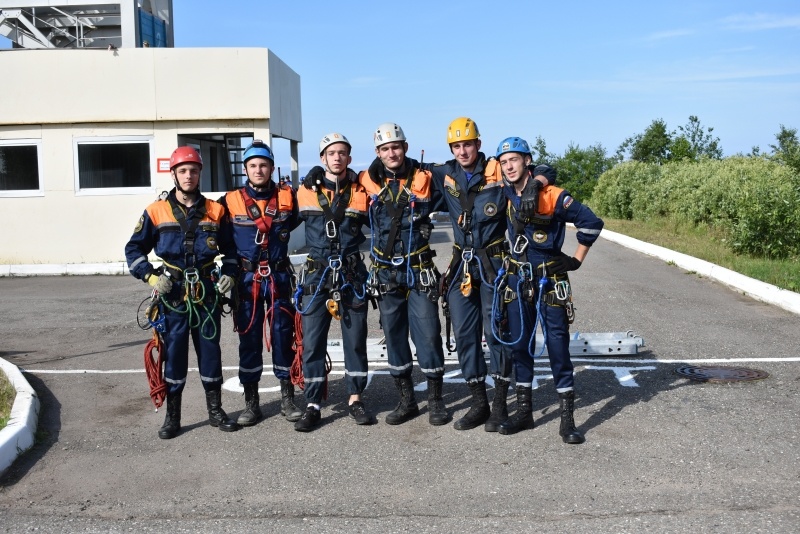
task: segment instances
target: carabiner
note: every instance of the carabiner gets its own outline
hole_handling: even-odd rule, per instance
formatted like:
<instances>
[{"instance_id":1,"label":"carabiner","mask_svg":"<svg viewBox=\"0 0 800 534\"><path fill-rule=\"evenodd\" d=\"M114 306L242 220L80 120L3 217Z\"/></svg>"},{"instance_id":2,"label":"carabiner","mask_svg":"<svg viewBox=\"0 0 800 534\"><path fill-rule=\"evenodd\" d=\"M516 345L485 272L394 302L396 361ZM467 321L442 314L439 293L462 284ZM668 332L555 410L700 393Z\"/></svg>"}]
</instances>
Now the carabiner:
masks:
<instances>
[{"instance_id":1,"label":"carabiner","mask_svg":"<svg viewBox=\"0 0 800 534\"><path fill-rule=\"evenodd\" d=\"M554 288L555 294L557 299L563 302L568 300L570 295L570 286L568 280L561 280L554 283Z\"/></svg>"},{"instance_id":2,"label":"carabiner","mask_svg":"<svg viewBox=\"0 0 800 534\"><path fill-rule=\"evenodd\" d=\"M399 255L401 256L396 256L392 257L391 262L392 266L398 266L402 265L405 260L405 256Z\"/></svg>"},{"instance_id":3,"label":"carabiner","mask_svg":"<svg viewBox=\"0 0 800 534\"><path fill-rule=\"evenodd\" d=\"M529 241L526 236L522 234L518 234L515 239L515 241L512 247L512 253L519 255L523 255L529 244Z\"/></svg>"},{"instance_id":4,"label":"carabiner","mask_svg":"<svg viewBox=\"0 0 800 534\"><path fill-rule=\"evenodd\" d=\"M461 293L465 297L469 297L472 292L472 280L471 275L467 270L464 274L460 288Z\"/></svg>"},{"instance_id":5,"label":"carabiner","mask_svg":"<svg viewBox=\"0 0 800 534\"><path fill-rule=\"evenodd\" d=\"M265 278L271 276L271 268L268 262L262 262L258 264L257 272L260 278Z\"/></svg>"},{"instance_id":6,"label":"carabiner","mask_svg":"<svg viewBox=\"0 0 800 534\"><path fill-rule=\"evenodd\" d=\"M266 234L262 233L260 229L257 229L256 236L255 234L254 240L255 244L260 245L262 245L266 238Z\"/></svg>"},{"instance_id":7,"label":"carabiner","mask_svg":"<svg viewBox=\"0 0 800 534\"><path fill-rule=\"evenodd\" d=\"M465 262L471 262L474 258L474 249L470 247L471 248L465 248L462 252L462 260Z\"/></svg>"},{"instance_id":8,"label":"carabiner","mask_svg":"<svg viewBox=\"0 0 800 534\"><path fill-rule=\"evenodd\" d=\"M341 255L331 255L328 259L329 266L331 270L337 271L341 269L342 265L342 260Z\"/></svg>"},{"instance_id":9,"label":"carabiner","mask_svg":"<svg viewBox=\"0 0 800 534\"><path fill-rule=\"evenodd\" d=\"M336 238L338 233L336 223L332 218L325 223L325 228L326 236L330 239Z\"/></svg>"},{"instance_id":10,"label":"carabiner","mask_svg":"<svg viewBox=\"0 0 800 534\"><path fill-rule=\"evenodd\" d=\"M332 299L328 299L326 302L326 306L328 311L335 320L341 320L341 316L338 303Z\"/></svg>"},{"instance_id":11,"label":"carabiner","mask_svg":"<svg viewBox=\"0 0 800 534\"><path fill-rule=\"evenodd\" d=\"M184 273L184 280L188 283L186 284L192 285L196 284L199 280L199 273L196 268L191 268L189 269L185 269L183 275Z\"/></svg>"},{"instance_id":12,"label":"carabiner","mask_svg":"<svg viewBox=\"0 0 800 534\"><path fill-rule=\"evenodd\" d=\"M430 269L421 269L419 273L419 280L422 287L428 287L432 286L433 274Z\"/></svg>"},{"instance_id":13,"label":"carabiner","mask_svg":"<svg viewBox=\"0 0 800 534\"><path fill-rule=\"evenodd\" d=\"M522 280L533 280L533 270L532 265L528 262L518 263L518 271L519 275Z\"/></svg>"}]
</instances>

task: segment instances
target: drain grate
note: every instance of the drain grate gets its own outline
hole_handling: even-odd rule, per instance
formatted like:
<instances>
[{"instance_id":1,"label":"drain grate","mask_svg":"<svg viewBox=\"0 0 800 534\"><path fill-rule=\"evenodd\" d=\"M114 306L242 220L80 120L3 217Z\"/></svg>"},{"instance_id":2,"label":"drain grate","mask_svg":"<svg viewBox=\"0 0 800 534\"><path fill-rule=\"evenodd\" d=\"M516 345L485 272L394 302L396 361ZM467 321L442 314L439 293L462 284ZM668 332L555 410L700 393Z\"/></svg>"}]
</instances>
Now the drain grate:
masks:
<instances>
[{"instance_id":1,"label":"drain grate","mask_svg":"<svg viewBox=\"0 0 800 534\"><path fill-rule=\"evenodd\" d=\"M767 378L769 374L763 371L755 369L735 367L715 366L683 366L676 369L675 372L682 377L697 381L720 383L758 380Z\"/></svg>"}]
</instances>

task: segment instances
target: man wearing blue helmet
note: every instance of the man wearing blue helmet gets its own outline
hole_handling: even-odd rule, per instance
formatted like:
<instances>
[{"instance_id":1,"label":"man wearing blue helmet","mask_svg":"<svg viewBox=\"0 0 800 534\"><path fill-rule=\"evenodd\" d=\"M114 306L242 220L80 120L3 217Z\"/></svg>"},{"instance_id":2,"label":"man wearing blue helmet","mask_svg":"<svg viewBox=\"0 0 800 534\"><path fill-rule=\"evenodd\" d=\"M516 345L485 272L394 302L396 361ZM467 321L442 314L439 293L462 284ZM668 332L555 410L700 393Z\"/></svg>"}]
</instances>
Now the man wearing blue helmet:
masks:
<instances>
[{"instance_id":1,"label":"man wearing blue helmet","mask_svg":"<svg viewBox=\"0 0 800 534\"><path fill-rule=\"evenodd\" d=\"M434 184L441 192L444 200L442 209L448 211L452 221L454 244L452 261L444 276L442 304L447 319L446 332L449 345L451 318L461 372L472 394L472 403L466 414L454 423L456 430L469 430L484 424L485 431L496 432L500 424L508 417L506 400L511 377L512 361L510 350L492 337L490 326L494 280L506 254L504 205L506 201L502 191L503 182L500 167L495 158L488 158L480 151L481 145L480 135L476 123L468 117L459 117L450 123L446 139L455 158L443 164L433 164L424 166L432 172ZM487 374L491 376L496 390L490 409L486 388ZM490 355L490 365L488 370L483 353L482 339L485 339ZM525 200L536 199L536 194L525 194Z\"/></svg>"},{"instance_id":2,"label":"man wearing blue helmet","mask_svg":"<svg viewBox=\"0 0 800 534\"><path fill-rule=\"evenodd\" d=\"M508 326L505 332L493 325L494 335L512 347L516 378L517 411L497 428L501 434L512 434L534 426L531 402L536 325L542 327L556 389L560 399L560 434L564 443L577 444L584 442L584 435L576 429L574 421L574 369L569 352L569 325L573 319L572 295L567 272L579 269L603 227L603 222L587 207L577 201L566 191L553 185L547 185L539 192L536 212L531 216L520 212L522 193L531 181L542 175L555 180L555 170L543 164L530 171L531 156L528 142L518 137L509 137L499 144L496 155L503 173L505 195L508 199L507 216L511 253L504 263L504 271L495 285L496 309L504 307ZM575 223L578 246L573 257L561 252L567 222Z\"/></svg>"},{"instance_id":3,"label":"man wearing blue helmet","mask_svg":"<svg viewBox=\"0 0 800 534\"><path fill-rule=\"evenodd\" d=\"M270 336L267 349L271 350L274 375L279 379L281 388L281 413L290 421L297 421L303 415L294 403L294 387L290 379L290 370L294 357L294 330L295 310L291 302L291 289L294 275L288 255L289 233L299 225L298 211L295 193L290 186L273 182L274 157L270 147L261 140L255 140L245 149L243 158L247 181L244 187L228 193L219 201L226 207L239 258L239 269L234 302L238 301L234 318L235 329L239 332L239 378L244 390L246 407L236 422L243 426L252 426L262 418L258 388L263 369L263 343L265 329L269 328Z\"/></svg>"}]
</instances>

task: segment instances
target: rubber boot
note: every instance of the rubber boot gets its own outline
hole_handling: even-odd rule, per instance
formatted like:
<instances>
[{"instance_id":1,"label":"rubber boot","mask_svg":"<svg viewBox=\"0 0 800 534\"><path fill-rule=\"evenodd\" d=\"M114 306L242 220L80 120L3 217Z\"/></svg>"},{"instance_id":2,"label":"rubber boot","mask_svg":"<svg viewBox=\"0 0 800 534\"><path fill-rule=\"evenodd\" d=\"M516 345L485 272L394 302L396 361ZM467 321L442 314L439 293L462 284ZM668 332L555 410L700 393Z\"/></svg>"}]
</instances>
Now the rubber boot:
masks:
<instances>
[{"instance_id":1,"label":"rubber boot","mask_svg":"<svg viewBox=\"0 0 800 534\"><path fill-rule=\"evenodd\" d=\"M238 416L237 423L242 426L252 426L262 419L262 413L260 409L260 399L258 391L258 383L256 382L243 384L245 398L245 410Z\"/></svg>"},{"instance_id":2,"label":"rubber boot","mask_svg":"<svg viewBox=\"0 0 800 534\"><path fill-rule=\"evenodd\" d=\"M240 427L236 422L229 418L221 406L221 390L214 390L212 391L206 391L206 398L209 417L209 424L214 427L218 427L221 431L232 432L240 429Z\"/></svg>"},{"instance_id":3,"label":"rubber boot","mask_svg":"<svg viewBox=\"0 0 800 534\"><path fill-rule=\"evenodd\" d=\"M395 425L401 424L415 417L419 414L419 408L415 399L413 383L410 377L394 377L395 384L400 394L400 402L396 408L385 417L386 424Z\"/></svg>"},{"instance_id":4,"label":"rubber boot","mask_svg":"<svg viewBox=\"0 0 800 534\"><path fill-rule=\"evenodd\" d=\"M457 430L467 430L472 429L486 422L490 415L490 408L486 392L486 385L484 381L467 383L473 398L471 407L466 414L462 418L455 422L454 427Z\"/></svg>"},{"instance_id":5,"label":"rubber boot","mask_svg":"<svg viewBox=\"0 0 800 534\"><path fill-rule=\"evenodd\" d=\"M166 403L166 414L164 422L158 433L158 437L162 439L171 439L177 436L180 430L181 406L181 400L182 392L167 394Z\"/></svg>"},{"instance_id":6,"label":"rubber boot","mask_svg":"<svg viewBox=\"0 0 800 534\"><path fill-rule=\"evenodd\" d=\"M495 393L491 408L491 414L485 425L485 432L497 432L500 425L508 419L507 404L507 398L510 381L500 378L495 378Z\"/></svg>"},{"instance_id":7,"label":"rubber boot","mask_svg":"<svg viewBox=\"0 0 800 534\"><path fill-rule=\"evenodd\" d=\"M446 409L442 396L442 390L443 380L440 376L439 378L427 378L428 392L428 401L429 423L434 426L440 426L446 424L449 420L449 414Z\"/></svg>"},{"instance_id":8,"label":"rubber boot","mask_svg":"<svg viewBox=\"0 0 800 534\"><path fill-rule=\"evenodd\" d=\"M294 422L298 421L303 416L303 412L294 404L294 386L290 380L286 379L280 380L281 392L281 415L285 417L287 421Z\"/></svg>"},{"instance_id":9,"label":"rubber boot","mask_svg":"<svg viewBox=\"0 0 800 534\"><path fill-rule=\"evenodd\" d=\"M534 421L532 413L532 388L525 386L516 386L517 411L503 423L498 427L499 434L508 435L514 434L522 430L534 428Z\"/></svg>"},{"instance_id":10,"label":"rubber boot","mask_svg":"<svg viewBox=\"0 0 800 534\"><path fill-rule=\"evenodd\" d=\"M574 412L574 404L575 396L574 389L570 391L559 393L561 414L560 434L564 443L573 444L582 444L585 440L583 434L576 429L573 416Z\"/></svg>"}]
</instances>

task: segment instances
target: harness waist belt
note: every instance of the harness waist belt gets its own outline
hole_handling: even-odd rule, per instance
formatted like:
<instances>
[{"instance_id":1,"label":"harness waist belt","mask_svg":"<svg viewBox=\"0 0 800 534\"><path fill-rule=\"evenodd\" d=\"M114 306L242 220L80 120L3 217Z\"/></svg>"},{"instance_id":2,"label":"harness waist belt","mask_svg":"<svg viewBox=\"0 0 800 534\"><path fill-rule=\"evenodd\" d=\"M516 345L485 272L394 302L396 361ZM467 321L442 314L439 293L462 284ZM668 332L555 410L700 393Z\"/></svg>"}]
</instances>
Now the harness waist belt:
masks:
<instances>
[{"instance_id":1,"label":"harness waist belt","mask_svg":"<svg viewBox=\"0 0 800 534\"><path fill-rule=\"evenodd\" d=\"M281 271L285 271L292 264L288 258L284 258L275 263L269 262L271 270ZM258 270L259 266L259 262L252 262L245 258L241 258L241 267L243 271L250 272L254 272Z\"/></svg>"}]
</instances>

